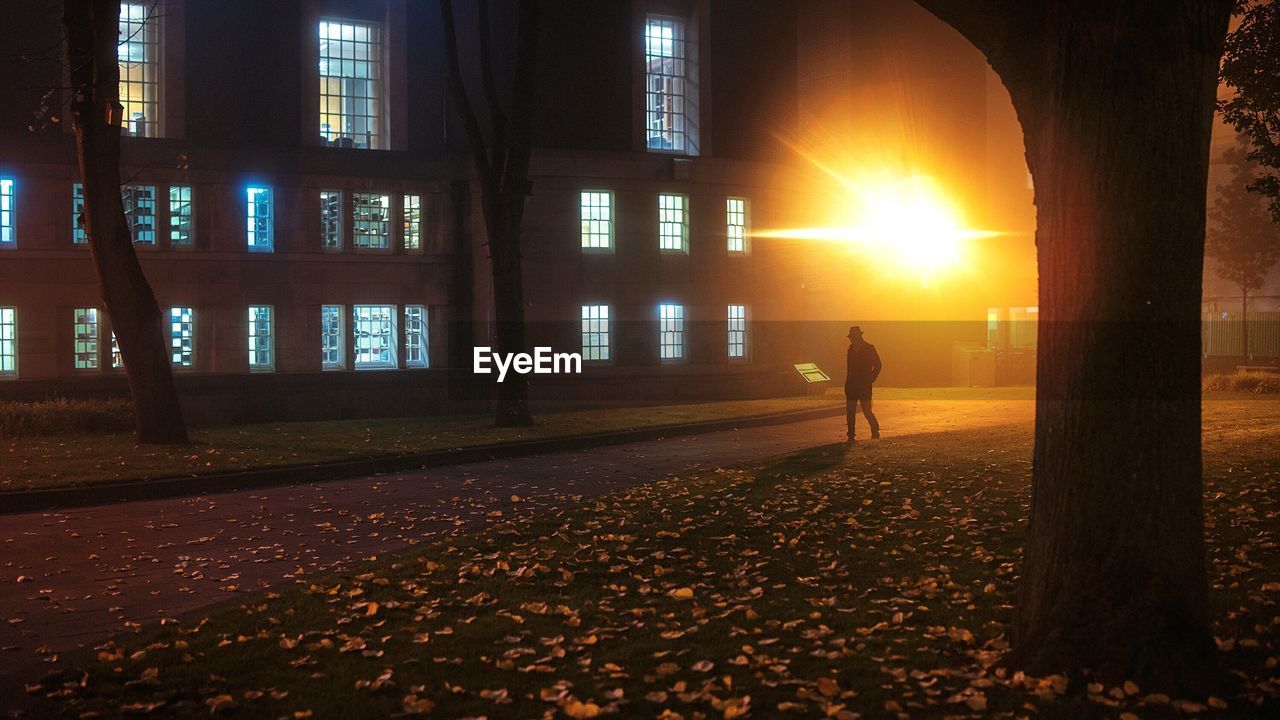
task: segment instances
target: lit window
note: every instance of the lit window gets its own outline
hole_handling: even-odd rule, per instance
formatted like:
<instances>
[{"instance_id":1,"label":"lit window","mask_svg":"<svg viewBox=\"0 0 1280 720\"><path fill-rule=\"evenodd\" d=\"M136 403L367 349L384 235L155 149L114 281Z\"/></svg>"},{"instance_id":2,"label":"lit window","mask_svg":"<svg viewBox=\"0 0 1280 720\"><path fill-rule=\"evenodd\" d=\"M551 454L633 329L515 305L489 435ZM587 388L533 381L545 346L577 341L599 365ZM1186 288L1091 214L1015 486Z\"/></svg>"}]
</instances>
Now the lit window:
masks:
<instances>
[{"instance_id":1,"label":"lit window","mask_svg":"<svg viewBox=\"0 0 1280 720\"><path fill-rule=\"evenodd\" d=\"M345 337L343 331L343 306L331 305L323 305L321 311L322 369L331 370L344 368L346 363L345 352Z\"/></svg>"},{"instance_id":2,"label":"lit window","mask_svg":"<svg viewBox=\"0 0 1280 720\"><path fill-rule=\"evenodd\" d=\"M246 192L247 204L246 219L247 245L250 252L272 252L274 241L272 189L265 187L249 187Z\"/></svg>"},{"instance_id":3,"label":"lit window","mask_svg":"<svg viewBox=\"0 0 1280 720\"><path fill-rule=\"evenodd\" d=\"M581 313L582 356L585 361L610 361L610 314L608 305L582 305Z\"/></svg>"},{"instance_id":4,"label":"lit window","mask_svg":"<svg viewBox=\"0 0 1280 720\"><path fill-rule=\"evenodd\" d=\"M73 310L74 354L74 369L97 369L99 365L98 349L99 339L98 312L96 308L77 308Z\"/></svg>"},{"instance_id":5,"label":"lit window","mask_svg":"<svg viewBox=\"0 0 1280 720\"><path fill-rule=\"evenodd\" d=\"M728 334L728 358L746 358L747 340L746 305L728 305L727 310Z\"/></svg>"},{"instance_id":6,"label":"lit window","mask_svg":"<svg viewBox=\"0 0 1280 720\"><path fill-rule=\"evenodd\" d=\"M729 197L726 205L727 215L727 250L732 253L744 253L747 249L747 208L748 204L746 199Z\"/></svg>"},{"instance_id":7,"label":"lit window","mask_svg":"<svg viewBox=\"0 0 1280 720\"><path fill-rule=\"evenodd\" d=\"M8 178L0 178L0 247L16 247L16 232L14 207L15 201L13 180Z\"/></svg>"},{"instance_id":8,"label":"lit window","mask_svg":"<svg viewBox=\"0 0 1280 720\"><path fill-rule=\"evenodd\" d=\"M388 249L390 245L390 199L388 195L356 193L353 197L353 228L354 246L358 248L375 249Z\"/></svg>"},{"instance_id":9,"label":"lit window","mask_svg":"<svg viewBox=\"0 0 1280 720\"><path fill-rule=\"evenodd\" d=\"M177 367L184 367L188 368L194 366L194 314L191 307L171 307L169 313L170 340L172 364Z\"/></svg>"},{"instance_id":10,"label":"lit window","mask_svg":"<svg viewBox=\"0 0 1280 720\"><path fill-rule=\"evenodd\" d=\"M688 58L691 50L686 23L682 20L668 17L648 16L645 23L645 117L647 146L651 149L697 154L696 134L697 110L696 90L689 73Z\"/></svg>"},{"instance_id":11,"label":"lit window","mask_svg":"<svg viewBox=\"0 0 1280 720\"><path fill-rule=\"evenodd\" d=\"M415 368L429 368L428 325L427 313L424 305L407 305L404 310L404 324L403 331L405 347L405 366Z\"/></svg>"},{"instance_id":12,"label":"lit window","mask_svg":"<svg viewBox=\"0 0 1280 720\"><path fill-rule=\"evenodd\" d=\"M17 332L16 309L11 307L0 307L0 378L11 378L17 376Z\"/></svg>"},{"instance_id":13,"label":"lit window","mask_svg":"<svg viewBox=\"0 0 1280 720\"><path fill-rule=\"evenodd\" d=\"M660 358L664 360L682 359L685 354L685 325L684 306L676 304L661 304L659 308Z\"/></svg>"},{"instance_id":14,"label":"lit window","mask_svg":"<svg viewBox=\"0 0 1280 720\"><path fill-rule=\"evenodd\" d=\"M110 337L111 367L118 370L124 366L123 359L116 335L112 330Z\"/></svg>"},{"instance_id":15,"label":"lit window","mask_svg":"<svg viewBox=\"0 0 1280 720\"><path fill-rule=\"evenodd\" d=\"M417 251L421 249L421 241L422 200L420 195L414 194L403 195L403 242L405 251Z\"/></svg>"},{"instance_id":16,"label":"lit window","mask_svg":"<svg viewBox=\"0 0 1280 720\"><path fill-rule=\"evenodd\" d=\"M688 209L686 196L675 194L659 194L659 245L661 250L680 251L687 251L688 223Z\"/></svg>"},{"instance_id":17,"label":"lit window","mask_svg":"<svg viewBox=\"0 0 1280 720\"><path fill-rule=\"evenodd\" d=\"M341 231L342 221L341 211L342 191L320 191L322 246L326 249L342 249L342 235Z\"/></svg>"},{"instance_id":18,"label":"lit window","mask_svg":"<svg viewBox=\"0 0 1280 720\"><path fill-rule=\"evenodd\" d=\"M376 24L323 19L319 24L320 136L327 143L340 147L374 149L384 147L380 129L383 97L381 68L382 60L380 26Z\"/></svg>"},{"instance_id":19,"label":"lit window","mask_svg":"<svg viewBox=\"0 0 1280 720\"><path fill-rule=\"evenodd\" d=\"M269 371L274 369L274 335L273 308L269 306L250 306L248 310L248 361L250 370L263 371Z\"/></svg>"},{"instance_id":20,"label":"lit window","mask_svg":"<svg viewBox=\"0 0 1280 720\"><path fill-rule=\"evenodd\" d=\"M126 219L132 234L133 242L138 245L149 245L154 246L156 242L156 226L155 222L156 208L156 188L152 186L141 186L131 185L125 187L122 193L122 200Z\"/></svg>"},{"instance_id":21,"label":"lit window","mask_svg":"<svg viewBox=\"0 0 1280 720\"><path fill-rule=\"evenodd\" d=\"M614 232L613 219L613 197L610 191L583 191L580 195L581 245L583 249L612 249Z\"/></svg>"},{"instance_id":22,"label":"lit window","mask_svg":"<svg viewBox=\"0 0 1280 720\"><path fill-rule=\"evenodd\" d=\"M397 368L396 356L395 325L396 315L394 306L384 305L356 305L353 309L355 369L364 369Z\"/></svg>"},{"instance_id":23,"label":"lit window","mask_svg":"<svg viewBox=\"0 0 1280 720\"><path fill-rule=\"evenodd\" d=\"M73 203L72 214L73 244L78 245L87 244L87 235L85 227L85 204L83 186L81 183L73 183L72 196Z\"/></svg>"},{"instance_id":24,"label":"lit window","mask_svg":"<svg viewBox=\"0 0 1280 720\"><path fill-rule=\"evenodd\" d=\"M159 90L158 75L159 57L158 2L122 2L119 25L119 96L124 109L122 120L125 133L137 137L155 137L159 135Z\"/></svg>"},{"instance_id":25,"label":"lit window","mask_svg":"<svg viewBox=\"0 0 1280 720\"><path fill-rule=\"evenodd\" d=\"M169 240L170 246L183 247L192 245L193 239L193 190L191 186L175 185L169 187Z\"/></svg>"}]
</instances>

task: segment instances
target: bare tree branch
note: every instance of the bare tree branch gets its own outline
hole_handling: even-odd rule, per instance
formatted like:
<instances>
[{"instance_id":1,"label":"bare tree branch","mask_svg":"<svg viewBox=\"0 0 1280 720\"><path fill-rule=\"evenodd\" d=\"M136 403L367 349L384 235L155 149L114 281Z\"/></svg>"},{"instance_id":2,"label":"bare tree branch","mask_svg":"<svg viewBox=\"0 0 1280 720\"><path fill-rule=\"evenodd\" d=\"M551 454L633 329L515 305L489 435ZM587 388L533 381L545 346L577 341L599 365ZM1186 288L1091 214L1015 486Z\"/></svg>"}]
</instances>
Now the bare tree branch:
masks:
<instances>
[{"instance_id":1,"label":"bare tree branch","mask_svg":"<svg viewBox=\"0 0 1280 720\"><path fill-rule=\"evenodd\" d=\"M506 163L507 122L494 76L492 53L491 25L488 0L480 0L478 6L478 33L482 82L487 102L489 116L493 132L494 165L500 170Z\"/></svg>"},{"instance_id":2,"label":"bare tree branch","mask_svg":"<svg viewBox=\"0 0 1280 720\"><path fill-rule=\"evenodd\" d=\"M478 171L486 187L493 182L494 174L490 161L483 132L466 90L460 67L456 29L452 0L441 0L441 10L445 36L445 47L448 69L448 82L451 94L458 106L458 111L463 123Z\"/></svg>"}]
</instances>

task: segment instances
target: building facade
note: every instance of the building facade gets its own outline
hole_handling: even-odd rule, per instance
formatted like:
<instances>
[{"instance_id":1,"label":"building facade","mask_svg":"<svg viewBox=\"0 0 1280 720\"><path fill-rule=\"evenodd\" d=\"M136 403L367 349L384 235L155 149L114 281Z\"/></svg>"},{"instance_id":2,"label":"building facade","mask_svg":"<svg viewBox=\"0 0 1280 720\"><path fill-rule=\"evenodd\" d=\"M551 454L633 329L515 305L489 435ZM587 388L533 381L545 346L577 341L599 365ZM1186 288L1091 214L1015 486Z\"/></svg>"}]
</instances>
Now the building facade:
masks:
<instances>
[{"instance_id":1,"label":"building facade","mask_svg":"<svg viewBox=\"0 0 1280 720\"><path fill-rule=\"evenodd\" d=\"M122 198L141 262L165 312L180 392L194 418L213 421L461 411L484 406L493 379L471 374L472 347L491 344L492 290L476 186L446 90L443 33L437 3L402 0L322 0L252 1L130 0L122 3L120 59L123 118ZM753 224L780 224L786 209L778 168L795 113L795 13L786 2L716 0L546 1L542 21L532 178L524 225L526 305L532 344L583 354L583 375L534 381L534 397L544 403L760 396L797 391L789 365L804 360L795 321L801 285L783 248L752 243ZM58 3L6 7L0 129L0 399L124 391L123 374L85 239L74 139L69 131ZM474 6L459 2L464 68L477 76ZM495 38L508 34L514 19L495 7ZM497 74L508 77L512 57L498 42Z\"/></svg>"}]
</instances>

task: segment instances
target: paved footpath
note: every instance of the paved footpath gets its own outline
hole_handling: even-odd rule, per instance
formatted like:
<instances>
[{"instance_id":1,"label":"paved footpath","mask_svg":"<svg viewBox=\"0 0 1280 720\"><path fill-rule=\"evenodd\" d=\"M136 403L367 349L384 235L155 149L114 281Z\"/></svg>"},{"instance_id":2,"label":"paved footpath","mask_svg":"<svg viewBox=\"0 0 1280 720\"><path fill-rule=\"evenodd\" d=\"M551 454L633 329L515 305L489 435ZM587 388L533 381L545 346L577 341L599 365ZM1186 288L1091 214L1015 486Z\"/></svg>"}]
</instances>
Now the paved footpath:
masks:
<instances>
[{"instance_id":1,"label":"paved footpath","mask_svg":"<svg viewBox=\"0 0 1280 720\"><path fill-rule=\"evenodd\" d=\"M454 533L499 511L507 513L565 504L575 498L639 484L675 473L752 461L842 439L843 418L828 418L788 424L729 431L325 483L4 516L0 520L0 712L29 704L21 686L58 667L60 654L93 645L114 634L133 631L271 586Z\"/></svg>"}]
</instances>

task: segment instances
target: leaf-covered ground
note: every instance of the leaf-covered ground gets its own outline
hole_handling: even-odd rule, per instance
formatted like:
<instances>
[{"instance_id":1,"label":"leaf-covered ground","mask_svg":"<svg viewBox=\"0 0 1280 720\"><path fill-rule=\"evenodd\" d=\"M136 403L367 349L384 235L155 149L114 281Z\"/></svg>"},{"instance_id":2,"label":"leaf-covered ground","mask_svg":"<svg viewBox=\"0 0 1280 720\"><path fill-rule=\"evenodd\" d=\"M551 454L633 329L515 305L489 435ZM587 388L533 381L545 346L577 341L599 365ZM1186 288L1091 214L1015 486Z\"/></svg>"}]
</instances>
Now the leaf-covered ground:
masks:
<instances>
[{"instance_id":1,"label":"leaf-covered ground","mask_svg":"<svg viewBox=\"0 0 1280 720\"><path fill-rule=\"evenodd\" d=\"M1029 481L1030 429L1024 422L978 432L927 433L857 446L827 445L756 467L672 478L553 512L492 523L485 531L283 591L120 645L107 643L77 669L29 688L54 697L68 716L156 715L284 718L439 717L843 718L1084 717L1154 718L1183 717L1262 718L1279 716L1280 553L1275 546L1280 517L1280 401L1215 402L1206 417L1207 508L1215 625L1223 661L1238 687L1198 702L1154 695L1135 685L1106 687L1063 677L1027 678L998 669L1015 592Z\"/></svg>"}]
</instances>

